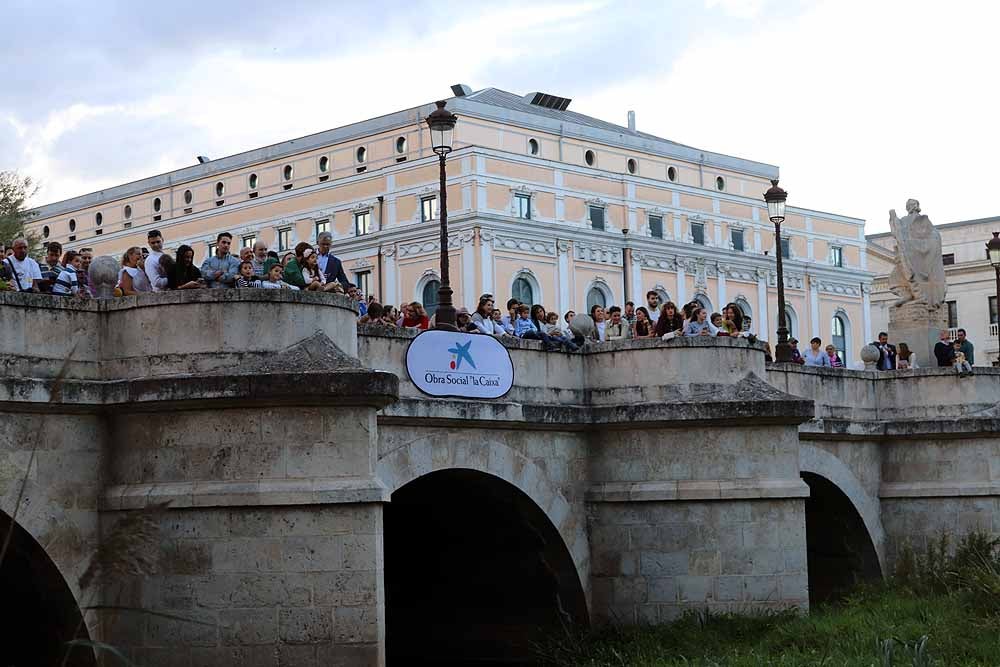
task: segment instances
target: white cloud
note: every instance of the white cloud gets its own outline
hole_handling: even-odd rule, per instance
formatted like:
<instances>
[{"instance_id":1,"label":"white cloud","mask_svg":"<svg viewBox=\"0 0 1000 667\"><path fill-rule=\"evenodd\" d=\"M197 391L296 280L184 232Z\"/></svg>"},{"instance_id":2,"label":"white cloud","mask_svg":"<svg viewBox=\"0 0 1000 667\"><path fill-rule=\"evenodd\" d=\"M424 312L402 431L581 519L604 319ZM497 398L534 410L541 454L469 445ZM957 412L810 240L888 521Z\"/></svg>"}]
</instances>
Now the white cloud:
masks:
<instances>
[{"instance_id":1,"label":"white cloud","mask_svg":"<svg viewBox=\"0 0 1000 667\"><path fill-rule=\"evenodd\" d=\"M999 5L981 3L958 10L920 2L841 1L820 3L791 19L771 19L739 37L707 29L663 75L627 82L579 101L613 120L624 116L624 108L638 109L639 128L683 143L780 165L783 185L790 191L790 203L869 219L869 232L887 230L887 209L900 208L907 198L915 195L936 223L996 214L992 194L993 158L1000 148L1000 134L993 131L998 100L993 83L996 60L992 34L1000 14Z\"/></svg>"},{"instance_id":2,"label":"white cloud","mask_svg":"<svg viewBox=\"0 0 1000 667\"><path fill-rule=\"evenodd\" d=\"M609 42L612 17L626 9L614 3L482 4L478 14L450 25L439 22L437 32L403 34L400 25L372 31L373 40L360 50L338 49L337 44L318 44L312 52L270 59L260 51L216 50L149 75L163 78L158 95L129 100L127 90L104 106L74 105L39 118L11 117L20 144L0 161L41 179L44 189L36 202L51 201L194 163L195 155L222 156L421 104L448 93L449 84L504 85L514 92L573 89L575 110L624 124L626 109L636 109L640 129L686 144L779 165L792 204L869 219L869 231L885 230L887 211L914 195L938 223L992 215L993 156L1000 150L1000 134L993 131L998 103L994 81L993 26L998 24L1000 5L982 2L953 8L926 2L839 0L809 4L760 0L705 0L700 13L687 2L628 8L646 12L645 33L635 35L635 41L661 39L664 25L676 30L659 52L681 49L668 67L628 59L628 46ZM122 148L135 154L119 163L81 153L69 169L53 151L75 133L94 132L93 146L119 138L116 129L127 126L151 136ZM583 75L619 76L617 84L587 91L581 84ZM607 58L579 63L581 45L607 53ZM505 71L505 82L484 79L489 71ZM510 79L527 70L524 81Z\"/></svg>"}]
</instances>

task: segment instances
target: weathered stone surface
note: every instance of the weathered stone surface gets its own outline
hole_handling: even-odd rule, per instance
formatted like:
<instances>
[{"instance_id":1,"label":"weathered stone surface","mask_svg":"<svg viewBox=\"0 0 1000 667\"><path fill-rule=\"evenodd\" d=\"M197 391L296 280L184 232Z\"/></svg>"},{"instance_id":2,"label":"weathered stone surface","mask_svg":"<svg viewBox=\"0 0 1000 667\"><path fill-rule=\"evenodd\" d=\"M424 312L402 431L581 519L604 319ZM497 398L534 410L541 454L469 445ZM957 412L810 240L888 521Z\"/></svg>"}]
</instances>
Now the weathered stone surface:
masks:
<instances>
[{"instance_id":1,"label":"weathered stone surface","mask_svg":"<svg viewBox=\"0 0 1000 667\"><path fill-rule=\"evenodd\" d=\"M664 622L690 609L730 610L808 607L804 471L825 478L842 491L860 515L886 572L904 543L921 549L943 531L1000 530L1000 371L984 368L960 381L948 368L884 373L764 365L762 349L743 340L693 339L630 341L588 346L581 354L545 353L535 341L510 341L517 385L503 401L430 400L411 387L402 364L411 333L364 327L359 340L350 304L316 295L281 296L209 292L75 304L36 295L0 295L0 307L12 306L0 329L0 443L0 510L10 514L22 478L28 485L17 519L45 548L79 600L78 578L117 518L170 500L156 519L161 531L157 571L119 581L123 601L204 621L122 621L94 634L113 640L150 664L277 665L383 664L385 631L382 506L401 487L432 472L461 468L485 473L518 489L552 524L585 591L592 622ZM134 329L99 344L89 335L65 365L70 348L57 336L36 347L26 331L119 327L125 322ZM263 314L242 333L226 328L250 313ZM194 338L188 351L175 341Z\"/></svg>"}]
</instances>

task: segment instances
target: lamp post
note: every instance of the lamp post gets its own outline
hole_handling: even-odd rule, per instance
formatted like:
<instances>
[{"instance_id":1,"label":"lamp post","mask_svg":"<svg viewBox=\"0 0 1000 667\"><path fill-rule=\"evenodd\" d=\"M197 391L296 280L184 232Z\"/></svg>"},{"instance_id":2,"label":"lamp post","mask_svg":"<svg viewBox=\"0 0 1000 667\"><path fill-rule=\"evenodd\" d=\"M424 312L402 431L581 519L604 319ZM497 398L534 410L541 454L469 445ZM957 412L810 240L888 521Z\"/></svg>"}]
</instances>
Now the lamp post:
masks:
<instances>
[{"instance_id":1,"label":"lamp post","mask_svg":"<svg viewBox=\"0 0 1000 667\"><path fill-rule=\"evenodd\" d=\"M995 270L996 278L996 300L998 311L998 315L1000 315L1000 232L995 231L991 240L986 243L986 252L988 260ZM997 360L996 365L1000 365L1000 353ZM1000 324L1000 316L998 316L998 324Z\"/></svg>"},{"instance_id":2,"label":"lamp post","mask_svg":"<svg viewBox=\"0 0 1000 667\"><path fill-rule=\"evenodd\" d=\"M452 151L455 125L458 117L445 109L446 101L436 101L437 108L427 117L426 121L430 129L432 150L439 156L440 176L439 206L440 228L440 287L438 293L438 305L435 315L436 329L456 331L456 311L452 302L453 291L450 286L447 219L446 164L446 155Z\"/></svg>"},{"instance_id":3,"label":"lamp post","mask_svg":"<svg viewBox=\"0 0 1000 667\"><path fill-rule=\"evenodd\" d=\"M774 178L771 182L772 186L764 194L764 198L767 203L769 217L775 228L777 276L778 304L778 327L777 332L778 340L775 346L774 362L779 363L792 362L792 353L788 333L786 318L786 310L784 292L783 267L782 263L783 257L781 241L781 224L785 218L785 204L788 193L778 186L778 180Z\"/></svg>"}]
</instances>

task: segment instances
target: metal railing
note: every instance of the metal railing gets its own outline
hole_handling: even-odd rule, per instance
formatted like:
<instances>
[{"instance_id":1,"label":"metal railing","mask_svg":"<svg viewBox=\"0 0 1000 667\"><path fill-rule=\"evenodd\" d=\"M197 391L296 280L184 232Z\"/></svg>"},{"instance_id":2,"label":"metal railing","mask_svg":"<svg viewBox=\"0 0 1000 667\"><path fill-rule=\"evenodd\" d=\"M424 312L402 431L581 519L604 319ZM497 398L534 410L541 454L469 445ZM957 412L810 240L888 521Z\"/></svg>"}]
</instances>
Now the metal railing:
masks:
<instances>
[{"instance_id":1,"label":"metal railing","mask_svg":"<svg viewBox=\"0 0 1000 667\"><path fill-rule=\"evenodd\" d=\"M989 337L998 337L998 323L993 323L989 325Z\"/></svg>"}]
</instances>

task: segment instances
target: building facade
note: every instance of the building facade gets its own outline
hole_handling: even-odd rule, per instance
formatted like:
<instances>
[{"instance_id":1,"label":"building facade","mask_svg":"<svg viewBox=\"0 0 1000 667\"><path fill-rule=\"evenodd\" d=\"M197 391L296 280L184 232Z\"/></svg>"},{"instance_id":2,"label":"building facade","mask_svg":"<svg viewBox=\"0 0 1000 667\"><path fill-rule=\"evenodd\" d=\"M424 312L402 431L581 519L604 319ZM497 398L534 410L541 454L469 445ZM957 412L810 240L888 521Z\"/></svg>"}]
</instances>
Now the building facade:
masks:
<instances>
[{"instance_id":1,"label":"building facade","mask_svg":"<svg viewBox=\"0 0 1000 667\"><path fill-rule=\"evenodd\" d=\"M942 237L942 257L947 285L946 300L948 311L948 325L954 338L958 328L964 328L976 349L975 361L977 365L990 365L999 354L995 271L987 259L985 245L992 237L992 232L1000 230L1000 216L936 225ZM892 268L896 242L890 232L868 235L870 267L877 274L872 287L872 319L874 332L888 330L888 310L896 298L888 289L888 276ZM921 360L919 364L931 364L932 360Z\"/></svg>"},{"instance_id":2,"label":"building facade","mask_svg":"<svg viewBox=\"0 0 1000 667\"><path fill-rule=\"evenodd\" d=\"M764 338L773 338L777 302L773 230L761 195L779 171L775 166L693 148L634 130L634 116L626 128L567 110L569 100L539 93L522 96L491 88L476 91L456 85L447 107L459 116L455 150L448 158L449 251L456 304L474 307L479 293L493 293L501 303L511 296L562 313L632 300L641 305L650 289L679 304L696 299L712 311L736 301L753 320L752 329ZM387 304L421 301L433 308L439 279L438 166L424 122L433 105L426 105L40 207L31 228L69 248L92 247L95 253L118 255L131 245L144 246L148 229L161 229L168 249L191 244L199 261L211 252L217 233L229 230L242 246L262 240L282 254L328 230L352 280ZM855 366L861 344L871 336L868 300L873 275L867 269L864 220L789 206L782 232L788 317L792 335L804 340L816 335L835 344Z\"/></svg>"}]
</instances>

